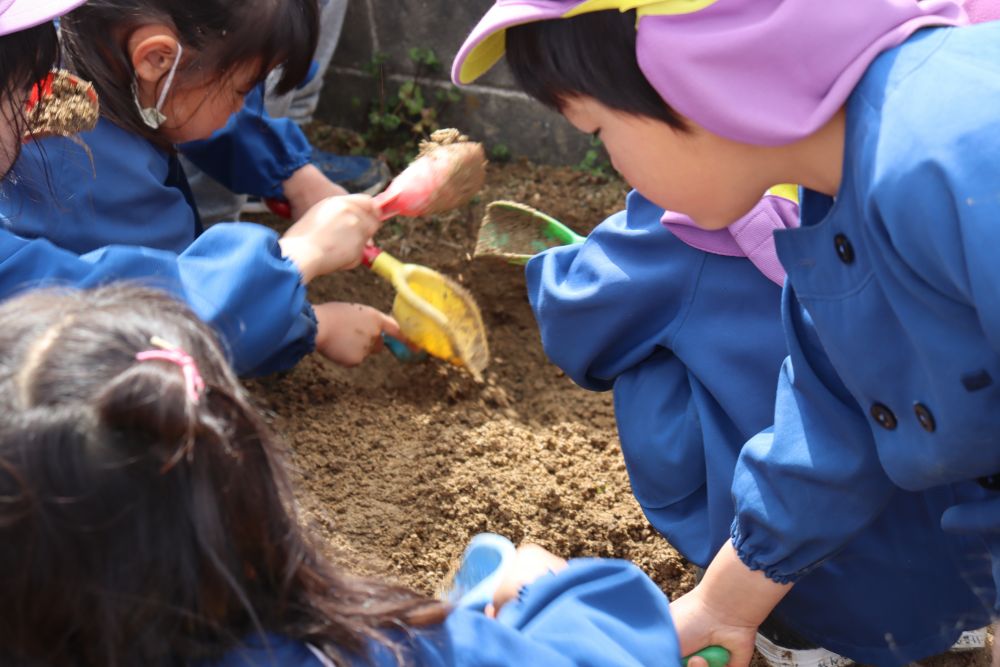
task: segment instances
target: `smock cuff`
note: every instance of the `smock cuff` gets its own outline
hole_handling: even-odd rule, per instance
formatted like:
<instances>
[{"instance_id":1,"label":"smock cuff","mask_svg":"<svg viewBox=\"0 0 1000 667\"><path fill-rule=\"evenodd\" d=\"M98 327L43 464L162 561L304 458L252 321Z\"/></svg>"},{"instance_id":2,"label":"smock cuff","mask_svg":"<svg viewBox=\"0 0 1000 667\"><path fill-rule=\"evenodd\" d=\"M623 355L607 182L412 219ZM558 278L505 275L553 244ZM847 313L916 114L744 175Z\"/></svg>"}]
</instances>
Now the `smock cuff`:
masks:
<instances>
[{"instance_id":1,"label":"smock cuff","mask_svg":"<svg viewBox=\"0 0 1000 667\"><path fill-rule=\"evenodd\" d=\"M752 571L760 571L771 580L779 584L794 584L806 574L806 570L789 573L783 572L775 565L767 565L756 559L751 551L746 537L741 531L735 519L731 528L731 542L741 562Z\"/></svg>"},{"instance_id":2,"label":"smock cuff","mask_svg":"<svg viewBox=\"0 0 1000 667\"><path fill-rule=\"evenodd\" d=\"M551 592L549 583L559 574L550 569L548 573L529 583L521 586L516 593L516 597L502 607L500 613L504 621L516 626L514 619L520 619L531 605L533 600L540 594L538 592L541 588L543 596Z\"/></svg>"},{"instance_id":3,"label":"smock cuff","mask_svg":"<svg viewBox=\"0 0 1000 667\"><path fill-rule=\"evenodd\" d=\"M311 163L311 155L305 155L307 156L297 157L282 165L282 170L279 175L280 181L273 185L263 193L264 198L283 199L287 199L284 192L284 183L288 180L300 169Z\"/></svg>"},{"instance_id":4,"label":"smock cuff","mask_svg":"<svg viewBox=\"0 0 1000 667\"><path fill-rule=\"evenodd\" d=\"M318 328L318 321L313 307L308 301L303 304L302 309L295 322L286 335L278 352L242 376L247 377L262 376L289 370L297 364L301 359L315 351Z\"/></svg>"}]
</instances>

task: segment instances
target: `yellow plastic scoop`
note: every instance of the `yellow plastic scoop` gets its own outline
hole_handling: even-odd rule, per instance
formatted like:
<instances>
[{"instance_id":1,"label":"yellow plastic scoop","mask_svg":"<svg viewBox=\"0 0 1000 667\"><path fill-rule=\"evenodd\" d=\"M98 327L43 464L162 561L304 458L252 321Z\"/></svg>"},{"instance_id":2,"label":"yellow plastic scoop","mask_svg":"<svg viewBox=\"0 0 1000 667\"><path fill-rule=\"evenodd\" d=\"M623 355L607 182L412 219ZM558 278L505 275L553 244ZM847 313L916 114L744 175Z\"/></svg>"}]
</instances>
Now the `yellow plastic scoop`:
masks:
<instances>
[{"instance_id":1,"label":"yellow plastic scoop","mask_svg":"<svg viewBox=\"0 0 1000 667\"><path fill-rule=\"evenodd\" d=\"M468 369L476 379L480 379L490 359L486 333L480 311L471 294L457 283L436 271L420 265L403 263L377 247L371 246L364 253L364 263L376 273L390 282L396 290L392 313L408 341L438 358Z\"/></svg>"}]
</instances>

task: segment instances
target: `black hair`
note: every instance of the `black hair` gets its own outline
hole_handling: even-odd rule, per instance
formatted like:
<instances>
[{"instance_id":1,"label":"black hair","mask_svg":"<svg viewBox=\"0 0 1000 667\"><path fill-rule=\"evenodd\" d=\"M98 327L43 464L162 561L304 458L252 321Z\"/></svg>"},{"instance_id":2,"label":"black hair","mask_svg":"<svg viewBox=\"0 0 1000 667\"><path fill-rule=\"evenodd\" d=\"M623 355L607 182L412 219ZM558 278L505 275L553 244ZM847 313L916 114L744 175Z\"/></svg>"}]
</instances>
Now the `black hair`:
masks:
<instances>
[{"instance_id":1,"label":"black hair","mask_svg":"<svg viewBox=\"0 0 1000 667\"><path fill-rule=\"evenodd\" d=\"M626 113L662 121L679 131L686 128L684 121L662 98L645 77L639 66L636 53L636 11L607 10L583 14L571 18L534 22L509 28L506 32L506 58L515 79L524 91L550 108L560 111L569 99L580 95L592 97L606 106Z\"/></svg>"},{"instance_id":2,"label":"black hair","mask_svg":"<svg viewBox=\"0 0 1000 667\"><path fill-rule=\"evenodd\" d=\"M3 122L12 123L15 136L20 137L28 131L27 119L23 108L20 104L29 88L43 79L57 62L59 51L57 34L54 26L50 21L36 27L0 37L0 104L4 104ZM15 151L13 155L8 154L3 156L12 165L20 152L21 141L14 146L0 148ZM5 172L0 178L7 177Z\"/></svg>"},{"instance_id":3,"label":"black hair","mask_svg":"<svg viewBox=\"0 0 1000 667\"><path fill-rule=\"evenodd\" d=\"M297 521L284 452L263 422L228 365L213 333L180 303L162 293L138 287L115 286L89 291L35 291L0 304L0 547L0 665L94 667L167 666L216 659L248 638L267 632L312 643L338 664L348 663L348 653L365 654L368 640L386 644L401 657L403 649L389 642L384 630L440 622L447 612L441 603L378 581L354 578L325 560ZM137 353L154 348L153 335L185 350L195 361L206 386L198 401L190 399L180 367L165 361L137 361Z\"/></svg>"},{"instance_id":4,"label":"black hair","mask_svg":"<svg viewBox=\"0 0 1000 667\"><path fill-rule=\"evenodd\" d=\"M178 72L197 71L223 79L239 67L255 62L260 63L254 83L262 83L272 69L282 66L282 73L275 90L279 94L287 93L304 80L310 71L319 33L319 9L317 0L90 0L62 19L63 48L69 65L77 74L93 83L101 100L103 114L120 126L161 146L168 146L166 141L143 123L134 102L132 85L136 76L127 49L128 37L142 25L159 22L173 26L186 53L197 56L184 59Z\"/></svg>"}]
</instances>

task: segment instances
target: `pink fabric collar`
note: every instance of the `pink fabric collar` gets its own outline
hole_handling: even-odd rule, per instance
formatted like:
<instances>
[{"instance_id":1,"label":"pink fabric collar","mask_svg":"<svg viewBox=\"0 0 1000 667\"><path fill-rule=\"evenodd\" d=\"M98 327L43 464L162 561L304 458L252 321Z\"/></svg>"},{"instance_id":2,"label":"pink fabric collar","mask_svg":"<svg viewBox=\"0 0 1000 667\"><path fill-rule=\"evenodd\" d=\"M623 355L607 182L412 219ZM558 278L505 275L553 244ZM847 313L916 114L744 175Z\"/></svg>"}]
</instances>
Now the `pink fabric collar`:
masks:
<instances>
[{"instance_id":1,"label":"pink fabric collar","mask_svg":"<svg viewBox=\"0 0 1000 667\"><path fill-rule=\"evenodd\" d=\"M700 228L687 216L674 212L667 211L660 221L678 238L690 246L708 253L734 257L747 257L767 278L780 285L784 284L785 272L778 259L773 236L775 230L796 228L799 223L798 205L786 198L774 195L766 195L752 210L727 228L711 231Z\"/></svg>"}]
</instances>

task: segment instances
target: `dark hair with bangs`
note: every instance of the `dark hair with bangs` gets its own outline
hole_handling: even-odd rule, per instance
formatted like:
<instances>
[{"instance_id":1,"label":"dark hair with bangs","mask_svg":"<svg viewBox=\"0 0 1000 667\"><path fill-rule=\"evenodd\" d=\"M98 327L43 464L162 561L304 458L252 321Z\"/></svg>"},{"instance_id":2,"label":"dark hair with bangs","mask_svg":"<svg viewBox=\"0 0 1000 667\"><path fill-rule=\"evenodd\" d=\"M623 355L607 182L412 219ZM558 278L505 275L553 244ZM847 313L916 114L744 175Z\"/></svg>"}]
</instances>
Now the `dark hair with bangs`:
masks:
<instances>
[{"instance_id":1,"label":"dark hair with bangs","mask_svg":"<svg viewBox=\"0 0 1000 667\"><path fill-rule=\"evenodd\" d=\"M448 611L440 602L386 583L353 577L325 559L297 520L285 452L253 407L209 328L184 305L160 292L119 284L90 291L33 291L0 304L0 511L0 663L5 666L116 667L165 667L215 659L266 632L311 643L338 665L351 664L350 655L364 655L370 641L386 645L402 663L405 650L385 633L441 622ZM153 335L181 348L193 358L206 385L192 401L181 368L167 361L137 361L136 354L150 349Z\"/></svg>"},{"instance_id":2,"label":"dark hair with bangs","mask_svg":"<svg viewBox=\"0 0 1000 667\"><path fill-rule=\"evenodd\" d=\"M163 147L170 146L158 133L144 124L135 105L132 88L135 74L127 49L128 39L135 30L150 23L162 23L174 28L186 53L177 73L199 72L222 81L238 67L259 61L256 83L262 82L274 67L282 66L282 74L275 90L280 94L288 92L305 79L310 70L319 35L319 9L317 0L89 0L86 4L64 17L61 23L63 47L68 64L78 75L93 82L101 100L103 114L118 125Z\"/></svg>"},{"instance_id":3,"label":"dark hair with bangs","mask_svg":"<svg viewBox=\"0 0 1000 667\"><path fill-rule=\"evenodd\" d=\"M609 10L583 14L570 18L535 22L508 28L506 32L506 59L518 84L528 94L550 108L561 111L568 99L581 95L591 97L608 107L630 114L659 120L678 130L687 129L684 121L662 98L645 77L638 64L636 52L636 11Z\"/></svg>"},{"instance_id":4,"label":"dark hair with bangs","mask_svg":"<svg viewBox=\"0 0 1000 667\"><path fill-rule=\"evenodd\" d=\"M36 27L0 37L0 101L4 106L2 117L3 122L12 123L15 136L20 137L28 130L27 118L20 102L29 88L44 78L57 62L59 51L57 34L54 26L50 21ZM22 143L18 140L12 147L0 147L2 151L14 150L14 154L7 154L3 156L12 166L20 152ZM6 178L7 173L2 173L0 178Z\"/></svg>"}]
</instances>

